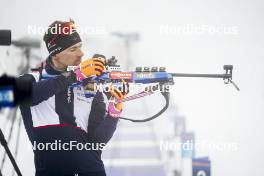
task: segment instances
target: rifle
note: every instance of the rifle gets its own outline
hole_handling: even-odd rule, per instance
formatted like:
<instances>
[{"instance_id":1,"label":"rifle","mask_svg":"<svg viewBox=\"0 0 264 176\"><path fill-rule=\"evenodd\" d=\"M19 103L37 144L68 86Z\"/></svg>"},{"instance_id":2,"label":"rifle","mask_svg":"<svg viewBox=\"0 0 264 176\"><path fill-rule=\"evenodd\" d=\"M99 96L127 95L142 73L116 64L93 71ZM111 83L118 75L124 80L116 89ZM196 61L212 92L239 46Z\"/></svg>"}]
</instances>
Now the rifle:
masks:
<instances>
[{"instance_id":1,"label":"rifle","mask_svg":"<svg viewBox=\"0 0 264 176\"><path fill-rule=\"evenodd\" d=\"M136 67L136 71L125 72L121 71L120 65L117 65L117 60L114 56L111 58L106 60L106 70L101 76L90 78L88 78L88 82L105 85L109 83L119 84L123 81L130 83L143 84L147 84L158 83L150 89L148 88L141 92L124 98L122 102L130 101L139 98L149 95L153 94L157 90L165 86L165 90L161 91L161 95L162 94L166 102L163 108L156 114L148 118L142 119L135 119L120 117L120 119L127 120L134 122L146 122L154 119L161 115L164 111L165 112L169 105L169 91L168 86L173 85L174 83L173 77L185 77L208 78L219 78L223 79L225 84L231 83L238 91L240 90L237 85L233 82L232 77L233 65L224 65L223 68L226 73L220 74L202 74L180 73L167 73L165 67L151 67L153 68L145 67Z\"/></svg>"}]
</instances>

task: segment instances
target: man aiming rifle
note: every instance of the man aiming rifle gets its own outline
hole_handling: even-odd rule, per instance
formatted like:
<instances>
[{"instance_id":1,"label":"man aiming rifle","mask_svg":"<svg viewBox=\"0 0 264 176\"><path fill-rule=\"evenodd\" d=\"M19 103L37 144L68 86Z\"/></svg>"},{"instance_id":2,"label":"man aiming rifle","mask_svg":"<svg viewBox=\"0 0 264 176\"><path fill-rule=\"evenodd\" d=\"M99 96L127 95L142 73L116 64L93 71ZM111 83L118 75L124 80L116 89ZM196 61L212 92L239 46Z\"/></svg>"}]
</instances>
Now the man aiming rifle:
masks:
<instances>
[{"instance_id":1,"label":"man aiming rifle","mask_svg":"<svg viewBox=\"0 0 264 176\"><path fill-rule=\"evenodd\" d=\"M96 92L96 95L86 96L87 89L84 81L79 86L71 87L72 84L90 77L96 77L101 75L105 69L105 58L101 55L97 55L93 58L80 62L84 52L81 50L82 42L80 37L76 30L72 21L68 22L56 21L50 25L43 39L49 52L49 55L45 62L39 68L28 74L23 75L19 79L32 79L32 100L30 105L21 105L20 108L27 134L34 148L34 159L36 171L36 176L62 176L66 175L91 176L102 176L106 175L103 163L101 159L101 149L113 136L119 117L122 111L122 100L127 93L126 91L121 91L114 88L108 93ZM68 66L79 66L74 71L66 72ZM53 143L57 143L56 151L51 147ZM59 29L55 34L51 31L55 28ZM37 147L45 145L45 149ZM97 147L90 147L98 143ZM87 147L81 147L82 145ZM49 79L44 78L49 77Z\"/></svg>"}]
</instances>

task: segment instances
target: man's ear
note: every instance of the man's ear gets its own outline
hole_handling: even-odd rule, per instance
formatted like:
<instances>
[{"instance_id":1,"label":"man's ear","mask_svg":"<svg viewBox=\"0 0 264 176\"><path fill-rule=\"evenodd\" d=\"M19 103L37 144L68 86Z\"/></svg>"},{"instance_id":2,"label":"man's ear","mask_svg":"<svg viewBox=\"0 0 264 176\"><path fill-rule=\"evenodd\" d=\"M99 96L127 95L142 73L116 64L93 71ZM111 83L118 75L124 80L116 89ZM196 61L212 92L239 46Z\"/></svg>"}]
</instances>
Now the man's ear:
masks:
<instances>
[{"instance_id":1,"label":"man's ear","mask_svg":"<svg viewBox=\"0 0 264 176\"><path fill-rule=\"evenodd\" d=\"M52 60L58 60L58 57L56 53L54 56L51 56Z\"/></svg>"},{"instance_id":2,"label":"man's ear","mask_svg":"<svg viewBox=\"0 0 264 176\"><path fill-rule=\"evenodd\" d=\"M56 53L53 57L52 55L51 58L52 64L55 64L53 63L58 61L58 57Z\"/></svg>"}]
</instances>

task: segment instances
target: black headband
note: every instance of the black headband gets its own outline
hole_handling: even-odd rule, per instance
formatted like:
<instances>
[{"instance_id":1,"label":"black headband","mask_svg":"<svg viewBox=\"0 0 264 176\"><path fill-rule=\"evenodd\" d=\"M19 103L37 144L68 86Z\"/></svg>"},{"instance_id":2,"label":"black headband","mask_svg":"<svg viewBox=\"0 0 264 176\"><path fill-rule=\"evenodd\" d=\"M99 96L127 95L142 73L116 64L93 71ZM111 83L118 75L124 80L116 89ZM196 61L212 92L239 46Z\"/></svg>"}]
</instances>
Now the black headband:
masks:
<instances>
[{"instance_id":1,"label":"black headband","mask_svg":"<svg viewBox=\"0 0 264 176\"><path fill-rule=\"evenodd\" d=\"M59 53L71 46L72 46L82 41L81 40L81 39L75 28L73 23L69 22L67 22L56 28L59 29L59 28L63 31L61 31L56 34L51 34L52 36L50 40L48 41L46 41L46 46L50 54L50 56L54 56L54 55Z\"/></svg>"}]
</instances>

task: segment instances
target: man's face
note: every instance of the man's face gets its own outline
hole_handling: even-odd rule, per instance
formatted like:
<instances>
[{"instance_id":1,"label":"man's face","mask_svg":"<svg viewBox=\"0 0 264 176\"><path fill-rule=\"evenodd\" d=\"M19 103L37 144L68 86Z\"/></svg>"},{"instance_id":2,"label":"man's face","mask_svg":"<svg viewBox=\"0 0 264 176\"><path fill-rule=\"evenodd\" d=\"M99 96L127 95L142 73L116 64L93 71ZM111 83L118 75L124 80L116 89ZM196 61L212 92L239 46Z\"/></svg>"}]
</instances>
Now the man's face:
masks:
<instances>
[{"instance_id":1,"label":"man's face","mask_svg":"<svg viewBox=\"0 0 264 176\"><path fill-rule=\"evenodd\" d=\"M81 59L84 54L81 49L82 45L82 43L80 42L76 44L53 56L53 62L55 66L56 67L60 69L64 69L68 67L66 66L76 66L80 64L81 63Z\"/></svg>"}]
</instances>

